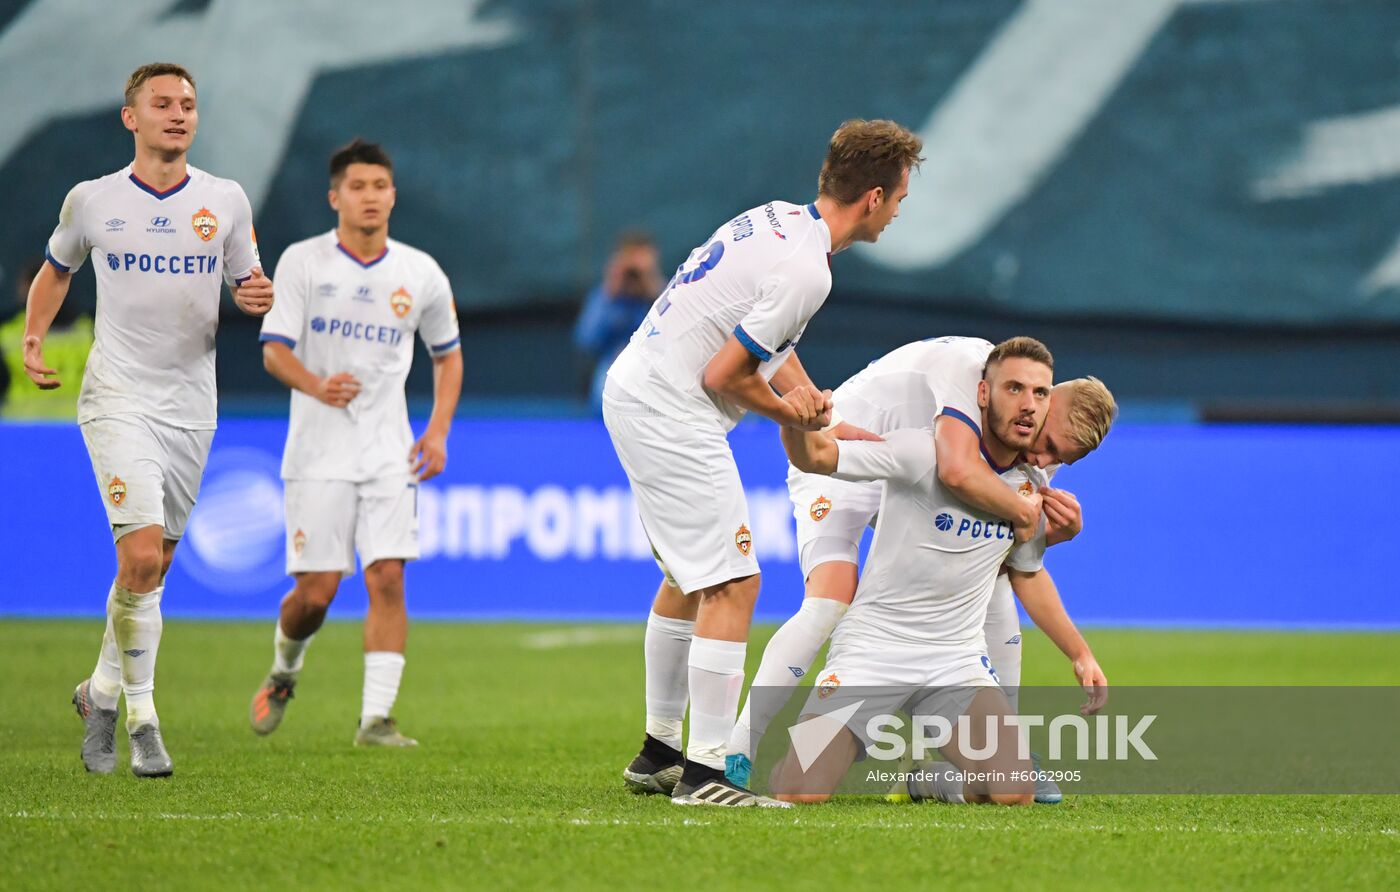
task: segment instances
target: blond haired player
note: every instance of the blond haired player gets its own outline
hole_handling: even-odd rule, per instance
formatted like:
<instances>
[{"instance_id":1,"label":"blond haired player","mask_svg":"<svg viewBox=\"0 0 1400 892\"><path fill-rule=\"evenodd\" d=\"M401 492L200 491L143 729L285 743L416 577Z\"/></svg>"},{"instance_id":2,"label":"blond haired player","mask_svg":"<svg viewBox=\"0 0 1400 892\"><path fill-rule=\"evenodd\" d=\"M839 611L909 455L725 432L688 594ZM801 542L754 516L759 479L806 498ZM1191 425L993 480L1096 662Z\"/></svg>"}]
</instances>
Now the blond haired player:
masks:
<instances>
[{"instance_id":1,"label":"blond haired player","mask_svg":"<svg viewBox=\"0 0 1400 892\"><path fill-rule=\"evenodd\" d=\"M189 166L186 157L199 123L196 89L191 73L173 63L154 63L138 68L127 81L121 119L135 141L135 159L121 171L78 184L69 192L46 250L47 261L29 291L24 346L25 373L43 390L62 384L43 359L42 344L77 268L90 256L95 270L98 297L94 338L78 400L78 418L116 545L118 571L107 600L107 624L96 669L77 687L72 700L86 727L81 758L90 772L114 771L117 695L125 693L132 772L141 777L168 776L174 768L163 741L153 698L156 656L161 638L163 581L193 506L216 425L215 340L222 283L233 285L236 305L248 315L265 315L273 304L272 284L259 269L249 202L239 185Z\"/></svg>"},{"instance_id":2,"label":"blond haired player","mask_svg":"<svg viewBox=\"0 0 1400 892\"><path fill-rule=\"evenodd\" d=\"M380 146L356 140L331 156L329 202L339 215L336 229L287 247L277 266L282 298L264 321L261 337L267 371L291 389L291 416L282 469L285 486L288 572L296 578L293 590L283 599L274 634L273 665L250 705L250 721L257 734L270 734L281 722L312 637L321 625L343 577L354 572L357 552L364 569L369 606L364 629L364 682L356 745L414 747L391 716L405 664L407 616L404 600L404 563L418 557L418 483L442 472L447 461L446 442L460 392L463 367L455 306L447 277L430 255L388 237L388 224L395 200L391 159ZM412 362L415 331L426 346L433 362L434 405L423 436L413 439L403 388Z\"/></svg>"},{"instance_id":3,"label":"blond haired player","mask_svg":"<svg viewBox=\"0 0 1400 892\"><path fill-rule=\"evenodd\" d=\"M906 129L890 121L848 121L833 134L818 182L817 200L805 206L776 200L741 213L722 225L683 262L608 373L603 397L604 419L664 576L653 603L646 634L646 737L641 751L623 773L632 790L671 794L675 803L732 806L771 804L724 779L724 757L743 682L746 641L759 585L757 553L763 543L753 541L743 489L726 434L750 410L781 424L816 430L829 422L829 393L814 388L793 350L831 288L829 255L860 241L873 242L897 214L922 143ZM687 699L690 703L690 734L685 756L679 751Z\"/></svg>"}]
</instances>

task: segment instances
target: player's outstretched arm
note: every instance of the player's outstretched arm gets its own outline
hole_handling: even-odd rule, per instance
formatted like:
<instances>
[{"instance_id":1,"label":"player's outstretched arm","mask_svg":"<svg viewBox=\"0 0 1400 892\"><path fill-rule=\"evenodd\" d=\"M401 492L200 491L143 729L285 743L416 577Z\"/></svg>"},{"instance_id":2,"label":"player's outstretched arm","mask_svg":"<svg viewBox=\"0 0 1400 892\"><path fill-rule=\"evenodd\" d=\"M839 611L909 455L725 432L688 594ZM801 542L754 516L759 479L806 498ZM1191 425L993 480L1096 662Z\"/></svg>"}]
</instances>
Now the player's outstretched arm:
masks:
<instances>
[{"instance_id":1,"label":"player's outstretched arm","mask_svg":"<svg viewBox=\"0 0 1400 892\"><path fill-rule=\"evenodd\" d=\"M459 398L463 375L463 364L461 350L454 351L434 358L434 405L427 428L412 446L409 456L412 471L422 481L428 480L444 471L447 460L446 443Z\"/></svg>"},{"instance_id":2,"label":"player's outstretched arm","mask_svg":"<svg viewBox=\"0 0 1400 892\"><path fill-rule=\"evenodd\" d=\"M264 367L274 377L290 389L301 391L328 405L338 408L345 408L360 391L360 382L348 373L338 373L322 379L304 367L288 345L275 341L264 341L263 346Z\"/></svg>"},{"instance_id":3,"label":"player's outstretched arm","mask_svg":"<svg viewBox=\"0 0 1400 892\"><path fill-rule=\"evenodd\" d=\"M1096 713L1106 704L1108 682L1088 645L1068 615L1053 580L1045 568L1033 572L1027 572L1009 569L1009 577L1013 590L1036 626L1049 637L1071 662L1077 679L1085 691L1087 700L1080 710L1085 715Z\"/></svg>"},{"instance_id":4,"label":"player's outstretched arm","mask_svg":"<svg viewBox=\"0 0 1400 892\"><path fill-rule=\"evenodd\" d=\"M801 385L791 390L782 398L778 397L769 383L758 371L760 360L732 334L706 367L702 381L703 385L736 405L760 414L782 425L798 427L807 430L817 430L829 423L830 393ZM786 398L794 393L810 395L811 399L790 400Z\"/></svg>"},{"instance_id":5,"label":"player's outstretched arm","mask_svg":"<svg viewBox=\"0 0 1400 892\"><path fill-rule=\"evenodd\" d=\"M939 480L961 500L976 508L992 513L1013 523L1017 542L1029 541L1035 534L1041 508L1041 500L1038 496L1030 498L1022 496L1005 484L980 455L980 437L970 426L959 419L944 415L937 419L935 426L935 445Z\"/></svg>"},{"instance_id":6,"label":"player's outstretched arm","mask_svg":"<svg viewBox=\"0 0 1400 892\"><path fill-rule=\"evenodd\" d=\"M805 431L785 425L781 430L781 439L790 461L799 471L828 475L835 472L838 464L839 450L836 440L827 433Z\"/></svg>"},{"instance_id":7,"label":"player's outstretched arm","mask_svg":"<svg viewBox=\"0 0 1400 892\"><path fill-rule=\"evenodd\" d=\"M73 273L60 271L51 263L44 263L31 284L27 300L23 348L23 357L26 374L40 389L48 390L60 387L61 383L55 370L49 368L42 355L42 344L67 294Z\"/></svg>"}]
</instances>

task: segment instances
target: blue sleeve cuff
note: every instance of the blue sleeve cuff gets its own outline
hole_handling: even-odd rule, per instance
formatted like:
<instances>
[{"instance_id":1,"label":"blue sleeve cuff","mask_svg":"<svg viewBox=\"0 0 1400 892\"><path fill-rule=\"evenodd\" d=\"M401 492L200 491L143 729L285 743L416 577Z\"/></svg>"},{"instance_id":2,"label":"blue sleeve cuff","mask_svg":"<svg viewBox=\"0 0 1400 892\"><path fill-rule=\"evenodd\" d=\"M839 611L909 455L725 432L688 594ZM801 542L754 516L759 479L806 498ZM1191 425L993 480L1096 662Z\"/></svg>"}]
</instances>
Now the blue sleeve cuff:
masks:
<instances>
[{"instance_id":1,"label":"blue sleeve cuff","mask_svg":"<svg viewBox=\"0 0 1400 892\"><path fill-rule=\"evenodd\" d=\"M958 410L950 408L946 408L939 414L957 419L968 425L980 439L982 435L979 425L965 414Z\"/></svg>"},{"instance_id":2,"label":"blue sleeve cuff","mask_svg":"<svg viewBox=\"0 0 1400 892\"><path fill-rule=\"evenodd\" d=\"M262 333L259 337L259 342L274 342L283 344L294 350L297 341L283 335L272 333Z\"/></svg>"},{"instance_id":3,"label":"blue sleeve cuff","mask_svg":"<svg viewBox=\"0 0 1400 892\"><path fill-rule=\"evenodd\" d=\"M460 336L459 336L441 344L429 346L429 353L435 356L448 352L460 346Z\"/></svg>"},{"instance_id":4,"label":"blue sleeve cuff","mask_svg":"<svg viewBox=\"0 0 1400 892\"><path fill-rule=\"evenodd\" d=\"M738 340L747 350L761 361L769 361L772 357L772 352L764 348L755 341L744 331L741 325L734 328L734 335Z\"/></svg>"},{"instance_id":5,"label":"blue sleeve cuff","mask_svg":"<svg viewBox=\"0 0 1400 892\"><path fill-rule=\"evenodd\" d=\"M47 245L46 244L44 254L46 261L52 265L57 271L64 273L71 273L71 267L63 264L53 257Z\"/></svg>"},{"instance_id":6,"label":"blue sleeve cuff","mask_svg":"<svg viewBox=\"0 0 1400 892\"><path fill-rule=\"evenodd\" d=\"M250 273L240 278L235 278L235 285L240 286L252 278L252 274Z\"/></svg>"}]
</instances>

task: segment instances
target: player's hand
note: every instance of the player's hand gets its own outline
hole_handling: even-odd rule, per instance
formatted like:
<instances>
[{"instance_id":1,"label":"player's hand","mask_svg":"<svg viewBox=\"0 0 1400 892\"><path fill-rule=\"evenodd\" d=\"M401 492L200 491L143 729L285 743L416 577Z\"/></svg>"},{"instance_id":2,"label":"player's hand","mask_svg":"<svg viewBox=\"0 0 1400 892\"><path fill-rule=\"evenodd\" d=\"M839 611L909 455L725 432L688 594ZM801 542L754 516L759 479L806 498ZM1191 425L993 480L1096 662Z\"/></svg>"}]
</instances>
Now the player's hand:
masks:
<instances>
[{"instance_id":1,"label":"player's hand","mask_svg":"<svg viewBox=\"0 0 1400 892\"><path fill-rule=\"evenodd\" d=\"M1039 520L1044 501L1041 493L1037 492L1023 497L1024 501L1020 517L1013 519L1013 531L1016 544L1023 544L1034 538L1039 524Z\"/></svg>"},{"instance_id":2,"label":"player's hand","mask_svg":"<svg viewBox=\"0 0 1400 892\"><path fill-rule=\"evenodd\" d=\"M409 455L412 472L423 482L440 474L445 468L447 459L446 442L446 434L429 429L412 445Z\"/></svg>"},{"instance_id":3,"label":"player's hand","mask_svg":"<svg viewBox=\"0 0 1400 892\"><path fill-rule=\"evenodd\" d=\"M251 276L235 289L234 298L236 305L246 314L253 316L262 316L269 312L273 304L273 284L260 267L255 267L252 271Z\"/></svg>"},{"instance_id":4,"label":"player's hand","mask_svg":"<svg viewBox=\"0 0 1400 892\"><path fill-rule=\"evenodd\" d=\"M316 398L328 405L338 408L345 408L359 394L361 387L360 382L348 372L341 372L328 377L321 380L315 394Z\"/></svg>"},{"instance_id":5,"label":"player's hand","mask_svg":"<svg viewBox=\"0 0 1400 892\"><path fill-rule=\"evenodd\" d=\"M1047 519L1047 544L1054 544L1069 541L1079 534L1083 528L1082 508L1074 494L1066 490L1045 488L1040 491L1043 498L1042 507Z\"/></svg>"},{"instance_id":6,"label":"player's hand","mask_svg":"<svg viewBox=\"0 0 1400 892\"><path fill-rule=\"evenodd\" d=\"M42 340L37 336L32 335L24 338L23 345L23 357L25 372L39 389L48 390L59 388L61 384L56 371L48 367L42 356Z\"/></svg>"},{"instance_id":7,"label":"player's hand","mask_svg":"<svg viewBox=\"0 0 1400 892\"><path fill-rule=\"evenodd\" d=\"M1092 654L1087 652L1072 663L1074 673L1086 696L1086 702L1080 706L1080 713L1087 716L1097 713L1106 705L1108 697L1108 682L1101 668Z\"/></svg>"},{"instance_id":8,"label":"player's hand","mask_svg":"<svg viewBox=\"0 0 1400 892\"><path fill-rule=\"evenodd\" d=\"M781 398L794 410L797 423L790 425L800 430L809 431L819 431L829 424L832 407L830 390L822 391L810 385L798 385Z\"/></svg>"},{"instance_id":9,"label":"player's hand","mask_svg":"<svg viewBox=\"0 0 1400 892\"><path fill-rule=\"evenodd\" d=\"M829 431L830 435L836 439L849 441L860 440L882 442L883 438L876 434L845 421L841 421Z\"/></svg>"}]
</instances>

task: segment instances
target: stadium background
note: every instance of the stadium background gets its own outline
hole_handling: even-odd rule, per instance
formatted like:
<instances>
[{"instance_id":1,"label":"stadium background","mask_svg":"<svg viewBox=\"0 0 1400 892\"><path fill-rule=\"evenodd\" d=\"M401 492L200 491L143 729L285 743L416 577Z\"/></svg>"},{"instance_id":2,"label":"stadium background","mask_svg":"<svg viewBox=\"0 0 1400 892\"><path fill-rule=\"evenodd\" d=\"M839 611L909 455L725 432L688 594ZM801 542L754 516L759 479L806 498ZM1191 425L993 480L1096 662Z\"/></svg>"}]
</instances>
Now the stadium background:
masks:
<instances>
[{"instance_id":1,"label":"stadium background","mask_svg":"<svg viewBox=\"0 0 1400 892\"><path fill-rule=\"evenodd\" d=\"M1400 548L1385 522L1389 477L1400 451L1400 3L957 0L872 8L824 0L795 11L744 4L403 2L386 30L380 18L337 16L343 4L129 0L117 16L85 16L81 1L0 2L0 170L10 196L0 220L0 263L7 286L22 261L41 251L67 188L129 161L131 139L116 120L120 83L138 63L177 55L198 77L202 119L191 162L243 183L254 203L263 258L272 270L284 246L335 224L324 200L326 155L356 134L383 142L395 157L399 196L392 234L437 256L453 281L462 321L467 382L448 473L424 491L425 560L408 570L411 611L440 616L642 618L657 578L605 435L582 396L584 373L570 359L569 328L619 229L641 225L656 233L667 268L733 213L772 198L809 200L828 134L845 117L894 117L925 136L928 160L885 239L835 257L833 294L803 339L803 363L827 387L897 345L922 336L1036 334L1055 350L1058 376L1100 375L1123 401L1123 418L1100 453L1060 478L1084 500L1087 530L1048 561L1077 619L1120 625L1400 626L1390 571ZM287 398L261 368L255 325L228 305L218 338L222 421L203 494L163 606L169 616L270 616L282 592L279 458ZM0 488L9 506L1 522L17 576L0 594L0 614L99 614L114 563L87 460L73 425L0 423ZM748 422L735 435L766 579L759 612L773 619L790 613L800 595L779 447L770 424ZM430 395L423 355L409 384L419 413ZM365 604L357 579L335 609L349 617ZM91 272L83 272L72 297L92 307Z\"/></svg>"}]
</instances>

